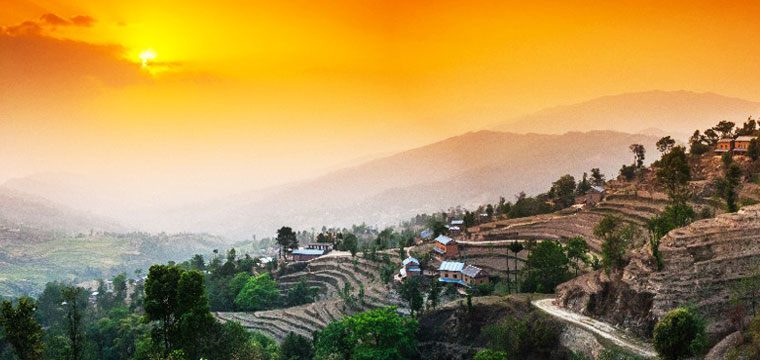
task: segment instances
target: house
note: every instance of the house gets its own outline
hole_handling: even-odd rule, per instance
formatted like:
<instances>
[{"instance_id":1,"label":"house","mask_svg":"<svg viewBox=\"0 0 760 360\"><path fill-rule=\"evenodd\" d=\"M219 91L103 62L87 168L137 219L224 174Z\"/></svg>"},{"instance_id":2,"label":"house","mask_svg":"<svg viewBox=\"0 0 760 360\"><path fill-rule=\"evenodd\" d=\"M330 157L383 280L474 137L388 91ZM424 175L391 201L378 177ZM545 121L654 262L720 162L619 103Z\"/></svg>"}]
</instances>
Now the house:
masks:
<instances>
[{"instance_id":1,"label":"house","mask_svg":"<svg viewBox=\"0 0 760 360\"><path fill-rule=\"evenodd\" d=\"M319 257L325 254L325 250L315 249L296 249L291 252L291 256L293 261L308 261Z\"/></svg>"},{"instance_id":2,"label":"house","mask_svg":"<svg viewBox=\"0 0 760 360\"><path fill-rule=\"evenodd\" d=\"M457 226L462 227L464 226L464 220L460 219L456 220L453 220L449 223L453 226Z\"/></svg>"},{"instance_id":3,"label":"house","mask_svg":"<svg viewBox=\"0 0 760 360\"><path fill-rule=\"evenodd\" d=\"M466 288L488 282L488 278L483 270L475 266L466 264L462 262L453 262L443 261L439 267L439 282L456 284L457 285Z\"/></svg>"},{"instance_id":4,"label":"house","mask_svg":"<svg viewBox=\"0 0 760 360\"><path fill-rule=\"evenodd\" d=\"M317 250L322 250L326 253L332 251L334 246L332 243L311 243L307 244L306 249Z\"/></svg>"},{"instance_id":5,"label":"house","mask_svg":"<svg viewBox=\"0 0 760 360\"><path fill-rule=\"evenodd\" d=\"M452 235L459 235L461 232L461 227L459 226L449 225L444 226L447 228L449 234Z\"/></svg>"},{"instance_id":6,"label":"house","mask_svg":"<svg viewBox=\"0 0 760 360\"><path fill-rule=\"evenodd\" d=\"M733 147L733 152L736 154L746 154L749 148L750 142L756 137L750 136L739 136L734 140Z\"/></svg>"},{"instance_id":7,"label":"house","mask_svg":"<svg viewBox=\"0 0 760 360\"><path fill-rule=\"evenodd\" d=\"M598 203L602 200L605 193L605 188L598 186L592 186L586 193L582 195L576 196L575 202L576 204L593 205Z\"/></svg>"},{"instance_id":8,"label":"house","mask_svg":"<svg viewBox=\"0 0 760 360\"><path fill-rule=\"evenodd\" d=\"M400 275L402 279L408 276L418 276L422 275L422 270L421 270L419 261L415 258L411 256L407 258L402 262L402 267L400 270Z\"/></svg>"},{"instance_id":9,"label":"house","mask_svg":"<svg viewBox=\"0 0 760 360\"><path fill-rule=\"evenodd\" d=\"M718 140L715 150L716 153L723 153L728 152L733 150L734 142L734 140L729 138L724 138L726 139L722 139Z\"/></svg>"},{"instance_id":10,"label":"house","mask_svg":"<svg viewBox=\"0 0 760 360\"><path fill-rule=\"evenodd\" d=\"M435 240L433 251L437 257L442 258L450 258L455 257L459 255L458 247L458 243L450 237L443 235L439 235Z\"/></svg>"}]
</instances>

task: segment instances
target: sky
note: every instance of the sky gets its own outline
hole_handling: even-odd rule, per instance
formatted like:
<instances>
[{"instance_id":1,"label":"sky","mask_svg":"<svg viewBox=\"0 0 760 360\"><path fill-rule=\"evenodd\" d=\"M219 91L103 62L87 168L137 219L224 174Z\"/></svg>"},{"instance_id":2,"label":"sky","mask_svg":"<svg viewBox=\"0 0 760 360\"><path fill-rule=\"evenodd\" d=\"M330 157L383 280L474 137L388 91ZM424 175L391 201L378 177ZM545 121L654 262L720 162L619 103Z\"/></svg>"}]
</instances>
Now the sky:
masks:
<instances>
[{"instance_id":1,"label":"sky","mask_svg":"<svg viewBox=\"0 0 760 360\"><path fill-rule=\"evenodd\" d=\"M308 178L354 161L419 146L551 106L574 103L600 96L656 89L706 91L757 101L760 93L759 1L469 1L435 0L330 1L312 0L274 1L170 1L0 0L0 139L0 180L42 172L67 172L94 176L148 197L164 196L170 202L194 201Z\"/></svg>"}]
</instances>

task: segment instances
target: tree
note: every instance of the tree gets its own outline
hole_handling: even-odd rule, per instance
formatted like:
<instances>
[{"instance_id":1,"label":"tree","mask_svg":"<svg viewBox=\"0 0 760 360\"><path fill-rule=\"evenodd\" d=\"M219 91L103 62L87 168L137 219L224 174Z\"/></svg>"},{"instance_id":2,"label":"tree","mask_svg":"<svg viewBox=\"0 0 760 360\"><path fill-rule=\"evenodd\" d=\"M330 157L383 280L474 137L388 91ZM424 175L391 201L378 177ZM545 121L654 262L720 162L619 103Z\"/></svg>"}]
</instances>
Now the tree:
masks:
<instances>
[{"instance_id":1,"label":"tree","mask_svg":"<svg viewBox=\"0 0 760 360\"><path fill-rule=\"evenodd\" d=\"M314 337L315 351L315 359L322 360L330 359L361 360L379 359L384 360L397 360L413 358L416 351L417 342L416 335L418 325L416 320L399 316L394 307L387 307L356 314L331 323L322 330L316 333Z\"/></svg>"},{"instance_id":2,"label":"tree","mask_svg":"<svg viewBox=\"0 0 760 360\"><path fill-rule=\"evenodd\" d=\"M401 298L406 301L411 311L412 316L419 313L422 308L424 304L424 300L422 292L420 289L421 285L419 280L415 277L407 277L401 284L399 291Z\"/></svg>"},{"instance_id":3,"label":"tree","mask_svg":"<svg viewBox=\"0 0 760 360\"><path fill-rule=\"evenodd\" d=\"M599 223L594 227L594 235L603 240L602 247L602 265L608 272L613 269L621 269L625 264L624 255L635 234L633 225L624 223L626 222L621 218L613 215L605 215Z\"/></svg>"},{"instance_id":4,"label":"tree","mask_svg":"<svg viewBox=\"0 0 760 360\"><path fill-rule=\"evenodd\" d=\"M179 267L163 265L154 265L149 268L148 278L145 282L145 290L144 307L146 319L160 322L159 333L154 334L154 342L163 344L164 355L168 355L173 346L171 336L172 332L176 330L176 326L179 319L177 312L177 288L182 271Z\"/></svg>"},{"instance_id":5,"label":"tree","mask_svg":"<svg viewBox=\"0 0 760 360\"><path fill-rule=\"evenodd\" d=\"M523 244L516 241L512 241L508 246L508 250L512 252L513 256L515 276L517 277L518 273L517 256L524 248ZM509 272L509 266L507 266L507 278L508 288L510 287L510 278L511 274ZM515 278L515 291L518 291L517 286L519 279ZM508 289L510 291L513 289Z\"/></svg>"},{"instance_id":6,"label":"tree","mask_svg":"<svg viewBox=\"0 0 760 360\"><path fill-rule=\"evenodd\" d=\"M582 180L578 182L576 189L576 195L583 195L588 191L591 189L591 183L589 182L587 173L583 172Z\"/></svg>"},{"instance_id":7,"label":"tree","mask_svg":"<svg viewBox=\"0 0 760 360\"><path fill-rule=\"evenodd\" d=\"M575 269L575 274L577 277L580 266L588 261L588 255L587 255L589 248L587 243L584 238L577 236L579 237L574 237L568 240L568 245L567 243L566 250L567 256L570 261L570 265Z\"/></svg>"},{"instance_id":8,"label":"tree","mask_svg":"<svg viewBox=\"0 0 760 360\"><path fill-rule=\"evenodd\" d=\"M707 144L708 141L706 136L700 134L700 130L695 130L695 131L689 140L689 153L693 155L701 155L709 151L711 144Z\"/></svg>"},{"instance_id":9,"label":"tree","mask_svg":"<svg viewBox=\"0 0 760 360\"><path fill-rule=\"evenodd\" d=\"M673 139L669 136L665 136L657 141L656 144L657 149L662 153L664 153L668 151L675 146L675 140Z\"/></svg>"},{"instance_id":10,"label":"tree","mask_svg":"<svg viewBox=\"0 0 760 360\"><path fill-rule=\"evenodd\" d=\"M572 205L575 201L575 196L576 184L573 176L567 174L562 176L552 184L552 186L549 191L549 195L554 200L557 207L563 209Z\"/></svg>"},{"instance_id":11,"label":"tree","mask_svg":"<svg viewBox=\"0 0 760 360\"><path fill-rule=\"evenodd\" d=\"M292 332L289 332L283 340L280 346L279 360L312 360L314 355L314 350L310 339Z\"/></svg>"},{"instance_id":12,"label":"tree","mask_svg":"<svg viewBox=\"0 0 760 360\"><path fill-rule=\"evenodd\" d=\"M747 277L743 278L736 284L732 287L731 291L732 295L731 296L733 301L741 303L746 301L752 312L753 317L757 316L757 309L760 298L760 272L757 271Z\"/></svg>"},{"instance_id":13,"label":"tree","mask_svg":"<svg viewBox=\"0 0 760 360\"><path fill-rule=\"evenodd\" d=\"M723 120L713 127L712 130L718 133L719 133L721 138L728 138L733 136L733 130L735 126L735 123L729 121Z\"/></svg>"},{"instance_id":14,"label":"tree","mask_svg":"<svg viewBox=\"0 0 760 360\"><path fill-rule=\"evenodd\" d=\"M358 238L352 233L349 233L345 234L342 242L343 250L349 251L351 254L354 258L356 254L358 249Z\"/></svg>"},{"instance_id":15,"label":"tree","mask_svg":"<svg viewBox=\"0 0 760 360\"><path fill-rule=\"evenodd\" d=\"M659 246L662 237L672 230L678 228L685 226L692 222L696 216L692 207L686 204L673 204L665 207L664 211L659 215L653 217L648 220L646 226L649 233L649 243L652 254L657 264L658 270L662 269L664 264L659 252Z\"/></svg>"},{"instance_id":16,"label":"tree","mask_svg":"<svg viewBox=\"0 0 760 360\"><path fill-rule=\"evenodd\" d=\"M317 292L317 288L310 288L306 283L305 279L301 279L296 285L288 289L286 294L285 301L287 306L296 306L314 302Z\"/></svg>"},{"instance_id":17,"label":"tree","mask_svg":"<svg viewBox=\"0 0 760 360\"><path fill-rule=\"evenodd\" d=\"M691 171L684 148L680 146L673 148L662 156L654 165L656 169L655 175L657 180L665 189L672 203L675 205L685 204L689 196L688 183L691 179Z\"/></svg>"},{"instance_id":18,"label":"tree","mask_svg":"<svg viewBox=\"0 0 760 360\"><path fill-rule=\"evenodd\" d=\"M646 151L643 145L639 144L633 144L629 146L629 148L634 155L634 165L636 169L639 169L643 167L643 165L645 158L645 153Z\"/></svg>"},{"instance_id":19,"label":"tree","mask_svg":"<svg viewBox=\"0 0 760 360\"><path fill-rule=\"evenodd\" d=\"M751 158L754 162L755 161L759 158L760 158L760 144L757 138L753 138L750 142L747 152L747 156Z\"/></svg>"},{"instance_id":20,"label":"tree","mask_svg":"<svg viewBox=\"0 0 760 360\"><path fill-rule=\"evenodd\" d=\"M494 213L494 209L492 205L490 204L489 203L486 207L486 210L485 210L488 217L490 218L492 217Z\"/></svg>"},{"instance_id":21,"label":"tree","mask_svg":"<svg viewBox=\"0 0 760 360\"><path fill-rule=\"evenodd\" d=\"M653 333L653 340L654 346L660 356L666 360L675 360L688 357L702 353L706 345L705 325L703 320L692 310L687 308L678 308L667 313L665 317L656 324Z\"/></svg>"},{"instance_id":22,"label":"tree","mask_svg":"<svg viewBox=\"0 0 760 360\"><path fill-rule=\"evenodd\" d=\"M522 271L522 284L521 291L526 292L553 293L556 286L570 279L570 274L568 270L569 261L563 250L562 245L554 241L542 241L537 244L526 260L526 267Z\"/></svg>"},{"instance_id":23,"label":"tree","mask_svg":"<svg viewBox=\"0 0 760 360\"><path fill-rule=\"evenodd\" d=\"M118 305L124 304L126 299L127 293L127 282L126 273L121 273L113 278L112 281L114 292L114 299Z\"/></svg>"},{"instance_id":24,"label":"tree","mask_svg":"<svg viewBox=\"0 0 760 360\"><path fill-rule=\"evenodd\" d=\"M35 305L34 300L28 297L23 297L19 299L16 307L8 300L3 301L0 316L0 327L2 327L3 337L12 347L19 360L38 360L42 359L44 345L42 341L43 333L41 325L34 320Z\"/></svg>"},{"instance_id":25,"label":"tree","mask_svg":"<svg viewBox=\"0 0 760 360\"><path fill-rule=\"evenodd\" d=\"M199 254L195 254L191 260L191 268L194 270L202 271L206 269L205 262L203 255Z\"/></svg>"},{"instance_id":26,"label":"tree","mask_svg":"<svg viewBox=\"0 0 760 360\"><path fill-rule=\"evenodd\" d=\"M718 186L723 188L721 192L726 202L726 208L728 212L735 212L738 210L738 206L736 202L736 188L740 183L742 174L741 169L738 164L732 162L732 163L725 168L724 173L723 186Z\"/></svg>"},{"instance_id":27,"label":"tree","mask_svg":"<svg viewBox=\"0 0 760 360\"><path fill-rule=\"evenodd\" d=\"M440 302L440 293L442 288L440 282L434 279L430 285L429 291L427 297L428 309L436 309Z\"/></svg>"},{"instance_id":28,"label":"tree","mask_svg":"<svg viewBox=\"0 0 760 360\"><path fill-rule=\"evenodd\" d=\"M604 174L602 174L599 168L592 168L591 171L591 184L595 186L602 186L606 183Z\"/></svg>"},{"instance_id":29,"label":"tree","mask_svg":"<svg viewBox=\"0 0 760 360\"><path fill-rule=\"evenodd\" d=\"M83 288L75 287L67 287L62 290L62 298L64 302L66 311L66 331L68 338L68 342L66 352L68 360L78 360L82 358L82 354L84 347L84 330L82 322L83 313L86 309L87 303L86 293Z\"/></svg>"},{"instance_id":30,"label":"tree","mask_svg":"<svg viewBox=\"0 0 760 360\"><path fill-rule=\"evenodd\" d=\"M294 249L298 247L298 240L295 232L289 227L284 226L277 230L277 235L276 242L280 245L281 249L281 256L283 256L286 250L290 249Z\"/></svg>"},{"instance_id":31,"label":"tree","mask_svg":"<svg viewBox=\"0 0 760 360\"><path fill-rule=\"evenodd\" d=\"M757 121L753 119L750 117L743 125L741 128L737 128L736 134L739 136L754 136L756 135L757 127Z\"/></svg>"},{"instance_id":32,"label":"tree","mask_svg":"<svg viewBox=\"0 0 760 360\"><path fill-rule=\"evenodd\" d=\"M267 273L251 277L234 300L235 304L240 310L247 311L255 311L267 309L274 305L276 301L279 297L280 293L276 286L275 281L271 279Z\"/></svg>"}]
</instances>

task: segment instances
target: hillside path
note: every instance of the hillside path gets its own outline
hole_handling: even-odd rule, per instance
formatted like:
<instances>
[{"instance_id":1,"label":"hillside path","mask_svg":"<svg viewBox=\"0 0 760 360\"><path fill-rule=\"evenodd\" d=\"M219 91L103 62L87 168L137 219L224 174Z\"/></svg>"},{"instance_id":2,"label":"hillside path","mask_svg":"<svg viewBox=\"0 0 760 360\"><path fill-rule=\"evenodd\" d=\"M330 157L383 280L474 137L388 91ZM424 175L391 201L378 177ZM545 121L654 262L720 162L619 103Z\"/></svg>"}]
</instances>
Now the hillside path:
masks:
<instances>
[{"instance_id":1,"label":"hillside path","mask_svg":"<svg viewBox=\"0 0 760 360\"><path fill-rule=\"evenodd\" d=\"M607 323L599 321L589 317L568 311L554 305L555 298L536 300L532 302L533 305L552 316L561 319L590 331L610 341L616 345L639 356L650 358L656 358L657 355L651 344L642 341L634 338L613 326Z\"/></svg>"}]
</instances>

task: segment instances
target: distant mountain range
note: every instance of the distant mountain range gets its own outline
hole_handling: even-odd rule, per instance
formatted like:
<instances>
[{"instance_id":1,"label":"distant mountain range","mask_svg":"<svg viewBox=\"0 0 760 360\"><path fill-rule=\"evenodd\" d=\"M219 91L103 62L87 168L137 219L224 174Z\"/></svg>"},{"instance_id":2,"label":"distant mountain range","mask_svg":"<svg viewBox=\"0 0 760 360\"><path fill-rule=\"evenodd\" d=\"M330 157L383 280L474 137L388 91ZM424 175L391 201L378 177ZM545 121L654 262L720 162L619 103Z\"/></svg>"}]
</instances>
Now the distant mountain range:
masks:
<instances>
[{"instance_id":1,"label":"distant mountain range","mask_svg":"<svg viewBox=\"0 0 760 360\"><path fill-rule=\"evenodd\" d=\"M91 214L115 219L131 229L174 232L181 231L208 232L226 236L233 240L249 239L254 233L260 237L273 235L276 228L287 224L300 229L326 226L345 226L358 223L391 225L419 213L437 211L460 205L471 208L484 203L497 201L501 195L510 200L521 191L536 194L547 190L553 180L566 173L579 177L597 166L609 177L614 177L622 164L633 162L628 147L632 142L646 145L649 161L657 157L654 144L659 137L669 134L685 138L693 129L710 127L723 118L740 123L750 115L760 113L760 103L731 98L709 93L652 91L603 97L578 104L551 108L495 126L509 131L484 131L472 132L392 155L352 163L312 180L244 193L218 200L172 209L153 205L141 207L129 199L115 197L119 192L82 177L62 174L43 174L9 181L0 188L0 218L43 226L57 226L68 230L94 228L116 228L113 223Z\"/></svg>"},{"instance_id":2,"label":"distant mountain range","mask_svg":"<svg viewBox=\"0 0 760 360\"><path fill-rule=\"evenodd\" d=\"M721 120L726 120L741 123L751 116L757 117L760 113L760 102L751 101L723 96L713 93L700 93L685 91L650 91L601 97L577 104L560 106L549 108L495 125L493 130L521 133L529 133L560 134L571 131L611 130L632 133L649 132L658 129L681 138L688 136L695 129L704 129L712 126Z\"/></svg>"}]
</instances>

